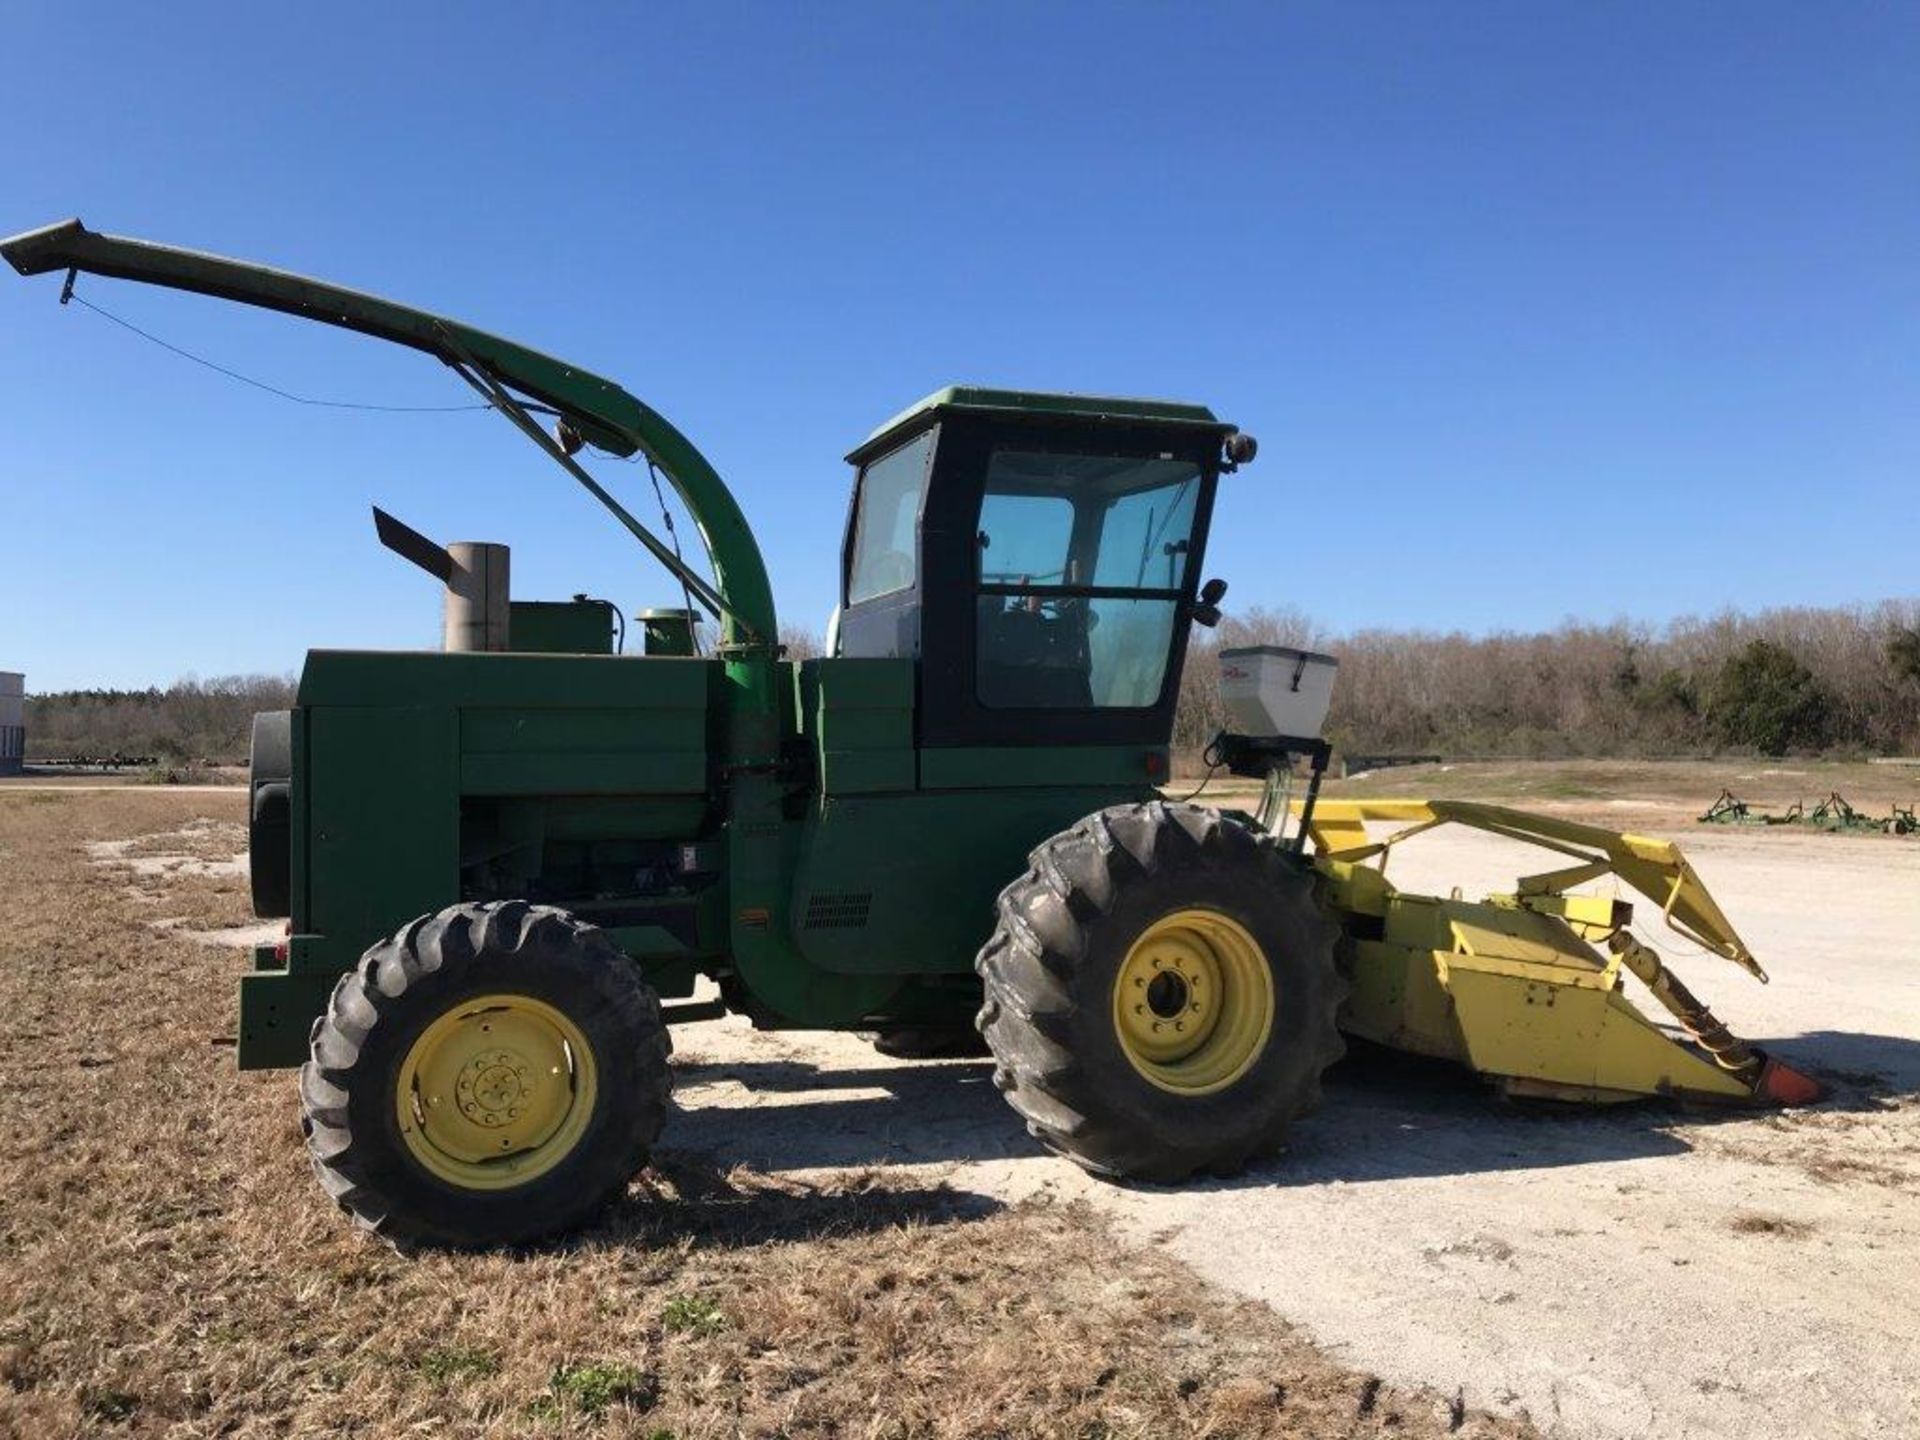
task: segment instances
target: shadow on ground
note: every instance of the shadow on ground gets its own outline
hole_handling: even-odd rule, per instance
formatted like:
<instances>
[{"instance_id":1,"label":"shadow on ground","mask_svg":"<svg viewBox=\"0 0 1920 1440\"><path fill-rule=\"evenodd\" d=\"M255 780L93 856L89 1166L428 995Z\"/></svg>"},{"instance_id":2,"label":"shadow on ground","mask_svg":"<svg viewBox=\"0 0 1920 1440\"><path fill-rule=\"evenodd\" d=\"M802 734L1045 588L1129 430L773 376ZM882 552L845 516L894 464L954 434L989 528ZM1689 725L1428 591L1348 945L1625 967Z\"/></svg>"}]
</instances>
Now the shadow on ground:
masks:
<instances>
[{"instance_id":1,"label":"shadow on ground","mask_svg":"<svg viewBox=\"0 0 1920 1440\"><path fill-rule=\"evenodd\" d=\"M597 1228L577 1241L659 1247L692 1240L705 1248L742 1249L880 1231L904 1224L943 1225L980 1220L1005 1208L997 1199L940 1185L908 1186L889 1184L868 1173L810 1182L755 1173L728 1159L726 1169L707 1151L662 1148L630 1191Z\"/></svg>"},{"instance_id":2,"label":"shadow on ground","mask_svg":"<svg viewBox=\"0 0 1920 1440\"><path fill-rule=\"evenodd\" d=\"M1866 1033L1824 1030L1762 1042L1762 1048L1781 1060L1814 1076L1831 1088L1826 1106L1847 1109L1883 1109L1920 1094L1920 1040Z\"/></svg>"},{"instance_id":3,"label":"shadow on ground","mask_svg":"<svg viewBox=\"0 0 1920 1440\"><path fill-rule=\"evenodd\" d=\"M1455 1065L1356 1044L1327 1077L1323 1108L1296 1127L1286 1155L1235 1180L1204 1182L1219 1187L1318 1185L1555 1168L1682 1154L1692 1149L1689 1131L1753 1118L1753 1109L1680 1107L1658 1100L1606 1108L1505 1102L1474 1075ZM1036 1158L1045 1154L993 1087L990 1062L900 1062L845 1069L785 1059L679 1064L684 1109L671 1120L667 1137L771 1172ZM1920 1092L1920 1042L1889 1036L1824 1031L1761 1042L1769 1052L1822 1078L1830 1093L1815 1111L1883 1111Z\"/></svg>"}]
</instances>

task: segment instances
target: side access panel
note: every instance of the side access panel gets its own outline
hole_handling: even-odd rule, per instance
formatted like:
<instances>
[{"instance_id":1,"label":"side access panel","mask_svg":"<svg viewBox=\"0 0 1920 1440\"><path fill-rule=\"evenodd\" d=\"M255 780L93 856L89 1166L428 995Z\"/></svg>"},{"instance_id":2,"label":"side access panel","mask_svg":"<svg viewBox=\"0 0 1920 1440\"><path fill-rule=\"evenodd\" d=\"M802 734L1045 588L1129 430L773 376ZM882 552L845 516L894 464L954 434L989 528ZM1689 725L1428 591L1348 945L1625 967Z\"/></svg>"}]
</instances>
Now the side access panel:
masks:
<instances>
[{"instance_id":1,"label":"side access panel","mask_svg":"<svg viewBox=\"0 0 1920 1440\"><path fill-rule=\"evenodd\" d=\"M996 895L1025 870L1030 850L1095 810L1138 797L1091 789L1037 789L1024 791L920 793L827 799L804 829L793 911L794 938L808 961L825 969L847 973L969 974L978 951L992 930Z\"/></svg>"},{"instance_id":2,"label":"side access panel","mask_svg":"<svg viewBox=\"0 0 1920 1440\"><path fill-rule=\"evenodd\" d=\"M920 787L916 790L823 794L805 822L795 876L791 926L794 941L810 964L847 974L970 975L977 951L993 928L993 904L1000 890L1024 872L1031 849L1100 808L1154 797L1143 752L1135 748L1014 749L922 750L918 756Z\"/></svg>"},{"instance_id":3,"label":"side access panel","mask_svg":"<svg viewBox=\"0 0 1920 1440\"><path fill-rule=\"evenodd\" d=\"M239 1059L243 1069L295 1064L305 1058L309 1028L341 972L371 943L417 915L458 900L457 712L439 708L342 706L295 712L302 744L296 744L293 928L296 934L285 969L257 969L242 978ZM256 965L273 959L271 949L256 953Z\"/></svg>"}]
</instances>

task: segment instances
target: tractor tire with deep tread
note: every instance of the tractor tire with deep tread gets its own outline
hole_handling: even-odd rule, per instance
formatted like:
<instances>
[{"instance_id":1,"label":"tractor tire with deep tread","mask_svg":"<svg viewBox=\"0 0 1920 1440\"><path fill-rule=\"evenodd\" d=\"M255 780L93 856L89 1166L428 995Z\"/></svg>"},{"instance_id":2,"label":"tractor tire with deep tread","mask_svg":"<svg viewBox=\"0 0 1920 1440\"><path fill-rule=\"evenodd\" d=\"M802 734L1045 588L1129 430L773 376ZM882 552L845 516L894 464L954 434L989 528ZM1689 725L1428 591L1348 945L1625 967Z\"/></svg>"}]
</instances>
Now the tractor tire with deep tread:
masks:
<instances>
[{"instance_id":1,"label":"tractor tire with deep tread","mask_svg":"<svg viewBox=\"0 0 1920 1440\"><path fill-rule=\"evenodd\" d=\"M996 929L975 963L986 989L978 1024L996 1059L995 1082L1040 1141L1098 1175L1173 1184L1200 1172L1225 1176L1281 1149L1290 1123L1318 1105L1322 1072L1344 1053L1335 1018L1348 989L1334 961L1338 928L1317 901L1312 870L1263 831L1209 808L1157 801L1102 809L1032 851L1028 870L998 897ZM1152 1082L1129 1056L1116 1009L1116 988L1137 944L1164 917L1197 912L1225 917L1252 941L1271 978L1271 1020L1263 1040L1250 1041L1241 1071L1208 1093L1183 1093Z\"/></svg>"},{"instance_id":2,"label":"tractor tire with deep tread","mask_svg":"<svg viewBox=\"0 0 1920 1440\"><path fill-rule=\"evenodd\" d=\"M631 960L601 931L558 909L512 901L462 904L415 920L369 950L337 984L325 1015L316 1022L299 1082L311 1161L323 1186L361 1226L398 1245L485 1248L526 1244L579 1227L616 1196L643 1166L665 1119L671 1087L670 1042L657 997ZM523 1183L481 1189L434 1174L401 1134L400 1083L408 1057L432 1027L482 996L503 996L558 1015L586 1042L593 1079L592 1099L575 1138L540 1174Z\"/></svg>"}]
</instances>

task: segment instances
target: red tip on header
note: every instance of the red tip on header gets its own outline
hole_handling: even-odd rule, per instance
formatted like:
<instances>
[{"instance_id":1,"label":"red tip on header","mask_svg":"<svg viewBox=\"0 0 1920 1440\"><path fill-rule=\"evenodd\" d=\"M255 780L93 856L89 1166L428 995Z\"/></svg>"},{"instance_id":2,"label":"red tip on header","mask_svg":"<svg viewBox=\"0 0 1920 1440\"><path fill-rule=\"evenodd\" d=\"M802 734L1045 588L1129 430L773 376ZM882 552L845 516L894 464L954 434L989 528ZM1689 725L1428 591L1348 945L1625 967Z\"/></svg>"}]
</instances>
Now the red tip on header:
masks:
<instances>
[{"instance_id":1,"label":"red tip on header","mask_svg":"<svg viewBox=\"0 0 1920 1440\"><path fill-rule=\"evenodd\" d=\"M1770 1057L1765 1063L1756 1090L1760 1096L1782 1106L1791 1107L1815 1103L1824 1097L1825 1089L1819 1082L1799 1071Z\"/></svg>"}]
</instances>

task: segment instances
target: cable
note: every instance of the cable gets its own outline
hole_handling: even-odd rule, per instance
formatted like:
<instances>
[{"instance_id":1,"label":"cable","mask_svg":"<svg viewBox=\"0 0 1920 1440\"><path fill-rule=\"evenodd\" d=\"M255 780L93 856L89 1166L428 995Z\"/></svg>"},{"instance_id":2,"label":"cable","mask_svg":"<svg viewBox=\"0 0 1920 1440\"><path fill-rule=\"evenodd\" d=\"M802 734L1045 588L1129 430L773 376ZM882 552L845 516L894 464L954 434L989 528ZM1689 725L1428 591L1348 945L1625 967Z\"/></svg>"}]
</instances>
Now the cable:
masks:
<instances>
[{"instance_id":1,"label":"cable","mask_svg":"<svg viewBox=\"0 0 1920 1440\"><path fill-rule=\"evenodd\" d=\"M495 408L488 404L429 405L399 405L331 400L301 396L220 365L160 338L76 294L70 294L65 298L171 353L231 379L293 403L313 407L391 413L451 413L489 410Z\"/></svg>"},{"instance_id":2,"label":"cable","mask_svg":"<svg viewBox=\"0 0 1920 1440\"><path fill-rule=\"evenodd\" d=\"M664 498L658 469L651 457L647 456L646 461L656 498L661 510L664 527L670 540L675 558L685 564L674 521ZM690 589L683 577L681 581L686 610L689 618L689 637L696 655L702 654L698 633L698 621Z\"/></svg>"},{"instance_id":3,"label":"cable","mask_svg":"<svg viewBox=\"0 0 1920 1440\"><path fill-rule=\"evenodd\" d=\"M1215 777L1220 766L1216 763L1209 768L1201 783L1186 795L1179 797L1178 803L1188 803L1205 791Z\"/></svg>"},{"instance_id":4,"label":"cable","mask_svg":"<svg viewBox=\"0 0 1920 1440\"><path fill-rule=\"evenodd\" d=\"M1198 786L1186 795L1181 797L1177 803L1187 803L1201 794L1211 783L1218 771L1225 762L1225 757L1221 754L1218 737L1203 749L1201 756L1202 762L1208 767L1206 774Z\"/></svg>"}]
</instances>

